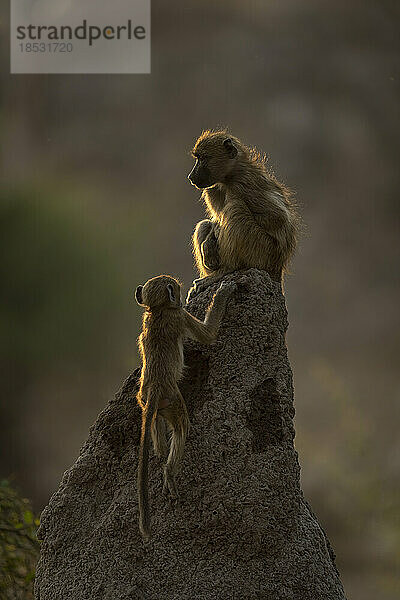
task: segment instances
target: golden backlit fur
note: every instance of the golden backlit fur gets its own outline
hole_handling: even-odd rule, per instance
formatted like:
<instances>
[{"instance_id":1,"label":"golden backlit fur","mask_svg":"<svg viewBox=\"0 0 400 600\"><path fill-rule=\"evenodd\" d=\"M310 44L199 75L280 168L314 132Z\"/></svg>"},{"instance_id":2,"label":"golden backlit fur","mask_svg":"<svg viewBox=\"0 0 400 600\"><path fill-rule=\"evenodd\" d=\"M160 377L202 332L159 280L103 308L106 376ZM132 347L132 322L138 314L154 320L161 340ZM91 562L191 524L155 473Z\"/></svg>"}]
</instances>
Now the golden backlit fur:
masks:
<instances>
[{"instance_id":1,"label":"golden backlit fur","mask_svg":"<svg viewBox=\"0 0 400 600\"><path fill-rule=\"evenodd\" d=\"M142 361L140 384L137 400L142 410L142 427L139 456L138 475L139 527L144 538L148 539L150 535L150 516L148 494L148 467L150 440L151 435L156 454L162 457L168 456L164 471L164 489L176 498L177 494L175 479L182 460L186 438L189 427L189 420L184 400L178 387L178 383L182 376L184 364L183 357L183 340L188 337L205 344L215 341L224 312L227 300L236 288L234 284L220 285L206 313L204 323L197 319L186 311L181 305L181 287L178 281L170 276L162 275L149 280L144 286L139 286L136 291L136 301L145 308L142 331L138 339L138 343ZM172 433L169 451L166 435L165 421L167 422Z\"/></svg>"},{"instance_id":2,"label":"golden backlit fur","mask_svg":"<svg viewBox=\"0 0 400 600\"><path fill-rule=\"evenodd\" d=\"M290 191L266 170L266 159L255 150L247 147L226 131L212 131L208 130L203 132L196 142L192 152L197 163L188 177L195 186L203 190L202 195L210 220L201 221L196 227L193 237L193 246L195 259L201 277L210 276L217 276L234 270L254 267L265 270L276 280L280 281L296 248L299 220Z\"/></svg>"}]
</instances>

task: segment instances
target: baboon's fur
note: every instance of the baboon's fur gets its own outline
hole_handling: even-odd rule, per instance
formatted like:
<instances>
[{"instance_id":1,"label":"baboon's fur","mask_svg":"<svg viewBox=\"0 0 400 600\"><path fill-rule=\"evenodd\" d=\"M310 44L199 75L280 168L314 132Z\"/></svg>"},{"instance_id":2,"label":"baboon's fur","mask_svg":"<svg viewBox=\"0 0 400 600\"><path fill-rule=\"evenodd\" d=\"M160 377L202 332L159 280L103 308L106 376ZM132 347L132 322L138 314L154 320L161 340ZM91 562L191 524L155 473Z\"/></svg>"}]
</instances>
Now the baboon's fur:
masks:
<instances>
[{"instance_id":1,"label":"baboon's fur","mask_svg":"<svg viewBox=\"0 0 400 600\"><path fill-rule=\"evenodd\" d=\"M183 339L189 337L205 344L215 341L228 298L233 292L235 288L234 284L224 284L218 289L206 313L204 322L199 321L182 307L180 282L169 276L163 275L151 279L143 286L139 286L136 291L136 301L146 309L143 318L143 326L138 341L142 362L139 391L136 398L142 410L142 428L140 445L137 483L139 507L139 526L142 536L147 540L150 536L150 517L148 493L148 468L150 437L152 437L156 454L161 457L168 456L164 471L164 489L175 498L177 494L175 480L183 457L185 442L189 426L189 420L184 400L178 388L178 381L181 379L184 365L183 358ZM168 453L165 422L169 425L172 435Z\"/></svg>"},{"instance_id":2,"label":"baboon's fur","mask_svg":"<svg viewBox=\"0 0 400 600\"><path fill-rule=\"evenodd\" d=\"M247 147L237 138L229 134L226 130L216 131L207 130L203 132L194 145L192 153L197 161L188 178L196 187L203 190L202 196L210 219L197 224L193 237L193 247L196 263L201 277L213 275L217 276L230 271L254 267L267 271L273 279L280 281L296 248L299 220L290 191L266 169L266 158L253 149Z\"/></svg>"}]
</instances>

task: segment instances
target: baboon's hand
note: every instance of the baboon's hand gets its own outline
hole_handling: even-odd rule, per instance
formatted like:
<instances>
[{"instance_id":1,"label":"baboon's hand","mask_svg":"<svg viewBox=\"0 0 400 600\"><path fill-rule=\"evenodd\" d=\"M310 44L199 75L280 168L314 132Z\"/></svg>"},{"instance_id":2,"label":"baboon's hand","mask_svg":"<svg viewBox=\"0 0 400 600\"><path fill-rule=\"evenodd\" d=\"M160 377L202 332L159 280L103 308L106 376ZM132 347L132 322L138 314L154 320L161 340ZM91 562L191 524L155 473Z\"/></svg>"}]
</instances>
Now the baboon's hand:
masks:
<instances>
[{"instance_id":1,"label":"baboon's hand","mask_svg":"<svg viewBox=\"0 0 400 600\"><path fill-rule=\"evenodd\" d=\"M237 289L237 287L236 283L232 282L226 283L228 282L222 282L218 289L216 293L219 295L222 295L226 297L230 297Z\"/></svg>"}]
</instances>

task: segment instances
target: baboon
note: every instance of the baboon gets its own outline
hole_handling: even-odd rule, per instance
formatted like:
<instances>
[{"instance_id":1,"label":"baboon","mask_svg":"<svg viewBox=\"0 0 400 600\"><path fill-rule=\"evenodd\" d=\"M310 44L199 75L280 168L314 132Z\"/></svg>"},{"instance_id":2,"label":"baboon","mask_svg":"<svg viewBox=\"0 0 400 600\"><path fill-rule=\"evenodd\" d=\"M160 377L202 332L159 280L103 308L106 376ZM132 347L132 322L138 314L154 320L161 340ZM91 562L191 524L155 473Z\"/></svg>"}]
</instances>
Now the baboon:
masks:
<instances>
[{"instance_id":1,"label":"baboon","mask_svg":"<svg viewBox=\"0 0 400 600\"><path fill-rule=\"evenodd\" d=\"M183 455L189 423L185 402L178 387L178 382L182 377L184 365L183 350L183 340L188 337L205 344L212 343L216 339L227 301L236 288L234 283L220 285L206 313L204 323L191 315L182 307L181 296L181 284L175 279L165 274L148 280L144 286L138 286L135 293L136 300L140 306L145 308L142 331L138 339L138 343L142 361L140 384L137 400L142 410L142 425L140 445L137 483L139 508L139 530L146 541L150 536L150 517L148 493L148 468L150 437L152 436L155 453L162 458L168 456L164 469L164 491L169 492L173 498L177 496L175 477L178 472ZM166 422L171 430L171 441L169 451L166 436Z\"/></svg>"},{"instance_id":2,"label":"baboon","mask_svg":"<svg viewBox=\"0 0 400 600\"><path fill-rule=\"evenodd\" d=\"M201 278L212 276L213 281L225 273L238 269L255 268L266 270L274 280L281 281L296 247L299 220L290 191L266 170L266 158L253 149L247 147L237 138L228 134L227 130L215 131L208 130L203 132L194 145L192 154L196 161L188 177L196 188L203 190L202 195L210 220L203 220L197 224L193 237L193 247L195 259ZM202 279L196 283L202 287Z\"/></svg>"}]
</instances>

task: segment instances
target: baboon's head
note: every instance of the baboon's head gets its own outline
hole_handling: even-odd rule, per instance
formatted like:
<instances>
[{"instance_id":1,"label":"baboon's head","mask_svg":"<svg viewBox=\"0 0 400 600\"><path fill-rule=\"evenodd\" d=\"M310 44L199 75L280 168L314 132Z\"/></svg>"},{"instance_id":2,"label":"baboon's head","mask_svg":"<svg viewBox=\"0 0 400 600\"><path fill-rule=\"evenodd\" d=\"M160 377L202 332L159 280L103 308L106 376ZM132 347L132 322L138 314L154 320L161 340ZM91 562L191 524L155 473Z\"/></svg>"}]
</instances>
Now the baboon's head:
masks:
<instances>
[{"instance_id":1,"label":"baboon's head","mask_svg":"<svg viewBox=\"0 0 400 600\"><path fill-rule=\"evenodd\" d=\"M203 132L196 142L192 151L192 155L196 161L194 166L188 177L191 183L196 187L200 189L205 189L213 186L219 183L225 183L232 171L242 150L240 141L236 138L230 135L225 131L210 131L208 130Z\"/></svg>"},{"instance_id":2,"label":"baboon's head","mask_svg":"<svg viewBox=\"0 0 400 600\"><path fill-rule=\"evenodd\" d=\"M149 280L142 286L137 286L135 293L136 300L139 305L151 310L155 308L179 308L181 305L181 286L179 282L172 277L165 275L160 275Z\"/></svg>"}]
</instances>

